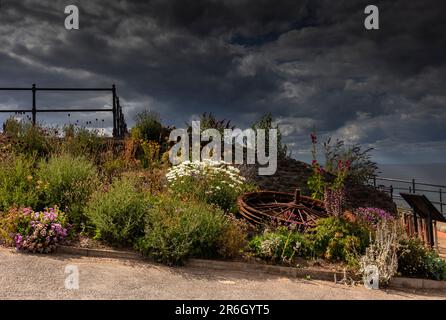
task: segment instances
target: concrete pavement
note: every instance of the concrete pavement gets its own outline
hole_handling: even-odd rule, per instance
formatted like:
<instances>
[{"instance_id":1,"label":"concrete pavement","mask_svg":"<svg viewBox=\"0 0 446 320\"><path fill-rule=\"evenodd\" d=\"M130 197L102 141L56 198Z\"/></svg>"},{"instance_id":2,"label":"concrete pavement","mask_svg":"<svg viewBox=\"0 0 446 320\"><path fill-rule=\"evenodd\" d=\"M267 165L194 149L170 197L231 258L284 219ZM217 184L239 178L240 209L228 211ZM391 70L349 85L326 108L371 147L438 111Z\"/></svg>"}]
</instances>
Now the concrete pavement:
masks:
<instances>
[{"instance_id":1,"label":"concrete pavement","mask_svg":"<svg viewBox=\"0 0 446 320\"><path fill-rule=\"evenodd\" d=\"M219 271L186 267L173 268L142 261L127 261L97 258L85 258L62 255L34 255L17 253L10 249L0 248L0 299L319 299L446 299L446 292L432 291L428 292L368 290L361 286L351 287L322 281L295 279L262 274L251 274L229 271ZM67 266L74 266L79 272L79 290L69 290L65 288L66 279L72 275L65 273Z\"/></svg>"}]
</instances>

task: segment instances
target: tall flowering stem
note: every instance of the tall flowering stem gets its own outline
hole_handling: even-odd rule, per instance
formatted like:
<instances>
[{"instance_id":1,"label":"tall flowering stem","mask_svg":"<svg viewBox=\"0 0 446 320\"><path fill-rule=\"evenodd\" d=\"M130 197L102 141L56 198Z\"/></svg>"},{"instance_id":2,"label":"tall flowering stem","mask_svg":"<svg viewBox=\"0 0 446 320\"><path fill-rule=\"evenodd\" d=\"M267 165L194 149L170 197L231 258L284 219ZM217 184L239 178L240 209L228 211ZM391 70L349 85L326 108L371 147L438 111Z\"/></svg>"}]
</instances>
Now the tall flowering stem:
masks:
<instances>
[{"instance_id":1,"label":"tall flowering stem","mask_svg":"<svg viewBox=\"0 0 446 320\"><path fill-rule=\"evenodd\" d=\"M331 215L338 216L342 215L345 203L345 181L351 166L350 160L342 161L344 160L339 160L336 167L330 173L334 174L335 177L333 182L326 181L323 167L317 162L317 145L318 141L316 133L312 132L310 136L312 145L312 158L313 156L312 165L313 173L310 177L307 183L312 193L312 197L316 199L323 200L325 204L327 212Z\"/></svg>"}]
</instances>

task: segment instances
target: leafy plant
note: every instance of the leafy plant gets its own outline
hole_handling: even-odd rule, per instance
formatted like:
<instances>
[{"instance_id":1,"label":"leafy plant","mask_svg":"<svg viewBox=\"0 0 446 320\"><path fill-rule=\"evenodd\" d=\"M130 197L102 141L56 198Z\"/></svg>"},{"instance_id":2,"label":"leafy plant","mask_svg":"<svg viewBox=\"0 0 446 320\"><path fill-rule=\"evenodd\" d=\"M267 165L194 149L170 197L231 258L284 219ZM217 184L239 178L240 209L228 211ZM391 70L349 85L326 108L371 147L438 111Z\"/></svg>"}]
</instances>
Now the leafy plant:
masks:
<instances>
[{"instance_id":1,"label":"leafy plant","mask_svg":"<svg viewBox=\"0 0 446 320\"><path fill-rule=\"evenodd\" d=\"M254 237L249 243L249 246L255 255L263 259L278 262L282 262L291 263L295 256L301 256L305 257L310 255L313 250L312 245L305 235L288 228L281 226L273 230L265 229L263 233Z\"/></svg>"},{"instance_id":2,"label":"leafy plant","mask_svg":"<svg viewBox=\"0 0 446 320\"><path fill-rule=\"evenodd\" d=\"M9 118L4 125L4 132L12 141L12 145L16 153L22 154L28 156L32 156L43 157L48 155L53 149L54 144L52 140L53 136L50 130L45 129L38 125L34 125L29 121L25 120L19 121L13 118Z\"/></svg>"},{"instance_id":3,"label":"leafy plant","mask_svg":"<svg viewBox=\"0 0 446 320\"><path fill-rule=\"evenodd\" d=\"M335 171L336 167L339 162L349 163L348 178L355 183L366 184L372 177L376 175L378 168L376 163L371 160L371 152L374 148L368 148L364 150L360 144L356 144L352 146L346 146L343 140L337 140L333 145L330 137L328 140L323 143L325 158L325 166L327 171L331 172Z\"/></svg>"},{"instance_id":4,"label":"leafy plant","mask_svg":"<svg viewBox=\"0 0 446 320\"><path fill-rule=\"evenodd\" d=\"M338 160L336 167L330 166L330 172L326 172L317 160L317 137L315 132L310 134L312 145L312 154L313 158L312 163L313 174L308 178L307 184L312 194L312 197L316 199L323 200L328 214L334 216L340 216L343 214L345 205L345 181L350 169L350 160ZM329 177L330 174L334 177Z\"/></svg>"},{"instance_id":5,"label":"leafy plant","mask_svg":"<svg viewBox=\"0 0 446 320\"><path fill-rule=\"evenodd\" d=\"M152 111L146 110L136 115L135 120L135 126L132 128L131 133L132 138L138 140L152 141L161 142L163 129L160 118L159 114Z\"/></svg>"},{"instance_id":6,"label":"leafy plant","mask_svg":"<svg viewBox=\"0 0 446 320\"><path fill-rule=\"evenodd\" d=\"M319 219L316 226L311 231L308 238L313 242L315 255L333 261L343 261L347 262L353 267L357 266L360 255L364 254L366 248L369 244L370 240L370 230L364 226L358 223L348 221L340 217L329 217L327 218Z\"/></svg>"},{"instance_id":7,"label":"leafy plant","mask_svg":"<svg viewBox=\"0 0 446 320\"><path fill-rule=\"evenodd\" d=\"M84 207L91 195L98 185L96 167L88 160L84 157L80 156L74 156L70 154L61 154L63 155L53 156L47 161L42 160L38 166L37 176L45 186L43 193L42 206L50 207L55 205L59 206L66 211L69 221L79 226L87 221L83 214Z\"/></svg>"},{"instance_id":8,"label":"leafy plant","mask_svg":"<svg viewBox=\"0 0 446 320\"><path fill-rule=\"evenodd\" d=\"M105 190L101 190L94 193L85 210L85 214L96 228L96 237L105 240L114 244L125 245L132 244L132 242L143 234L144 215L147 213L148 207L145 194L137 187L138 183L134 178L128 176L118 179L114 179L113 183Z\"/></svg>"},{"instance_id":9,"label":"leafy plant","mask_svg":"<svg viewBox=\"0 0 446 320\"><path fill-rule=\"evenodd\" d=\"M439 257L438 253L428 247L427 249L421 239L417 238L405 238L400 241L400 248L398 254L398 270L403 276L420 277L437 280L446 280L446 261Z\"/></svg>"},{"instance_id":10,"label":"leafy plant","mask_svg":"<svg viewBox=\"0 0 446 320\"><path fill-rule=\"evenodd\" d=\"M248 227L247 223L243 220L238 219L232 214L226 215L227 222L221 234L217 244L219 257L220 256L227 258L232 258L238 256L243 250L247 245L247 233Z\"/></svg>"},{"instance_id":11,"label":"leafy plant","mask_svg":"<svg viewBox=\"0 0 446 320\"><path fill-rule=\"evenodd\" d=\"M0 211L5 211L14 206L21 207L36 207L39 201L39 196L40 192L44 186L39 180L34 177L34 164L35 160L21 155L11 155L0 160Z\"/></svg>"},{"instance_id":12,"label":"leafy plant","mask_svg":"<svg viewBox=\"0 0 446 320\"><path fill-rule=\"evenodd\" d=\"M218 245L228 222L227 218L222 211L206 204L192 201L184 202L175 198L167 196L162 196L153 206L149 211L146 219L145 228L145 235L138 240L137 248L146 255L150 256L161 262L171 265L174 264L181 264L189 257L206 257L218 255Z\"/></svg>"},{"instance_id":13,"label":"leafy plant","mask_svg":"<svg viewBox=\"0 0 446 320\"><path fill-rule=\"evenodd\" d=\"M266 139L265 148L267 152L269 149L269 136L268 132L272 129L277 129L277 146L278 158L281 159L288 157L288 150L286 145L282 141L282 135L278 125L274 123L273 118L271 113L267 113L260 119L253 124L252 127L254 130L263 129L267 132L265 136Z\"/></svg>"},{"instance_id":14,"label":"leafy plant","mask_svg":"<svg viewBox=\"0 0 446 320\"><path fill-rule=\"evenodd\" d=\"M63 142L61 145L61 153L69 153L75 156L82 155L87 156L97 162L101 153L105 150L106 143L105 143L104 139L99 136L97 130L90 130L86 128L75 125L68 125L63 128L64 136Z\"/></svg>"}]
</instances>

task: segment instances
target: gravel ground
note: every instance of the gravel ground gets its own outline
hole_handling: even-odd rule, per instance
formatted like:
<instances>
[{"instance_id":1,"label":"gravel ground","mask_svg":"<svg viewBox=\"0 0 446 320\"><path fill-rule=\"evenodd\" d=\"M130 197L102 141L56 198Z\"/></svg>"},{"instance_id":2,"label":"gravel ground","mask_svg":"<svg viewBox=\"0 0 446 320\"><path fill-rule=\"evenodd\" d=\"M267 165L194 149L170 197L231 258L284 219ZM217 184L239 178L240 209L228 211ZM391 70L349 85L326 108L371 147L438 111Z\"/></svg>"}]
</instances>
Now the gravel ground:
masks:
<instances>
[{"instance_id":1,"label":"gravel ground","mask_svg":"<svg viewBox=\"0 0 446 320\"><path fill-rule=\"evenodd\" d=\"M294 279L275 276L197 269L186 267L171 268L147 262L77 257L62 255L40 255L20 254L8 249L0 248L0 299L170 299L327 299L446 299L446 292L432 291L419 291L367 290L361 286L351 287L322 281ZM64 287L66 276L65 271L66 265L74 265L79 269L79 290L68 290Z\"/></svg>"}]
</instances>

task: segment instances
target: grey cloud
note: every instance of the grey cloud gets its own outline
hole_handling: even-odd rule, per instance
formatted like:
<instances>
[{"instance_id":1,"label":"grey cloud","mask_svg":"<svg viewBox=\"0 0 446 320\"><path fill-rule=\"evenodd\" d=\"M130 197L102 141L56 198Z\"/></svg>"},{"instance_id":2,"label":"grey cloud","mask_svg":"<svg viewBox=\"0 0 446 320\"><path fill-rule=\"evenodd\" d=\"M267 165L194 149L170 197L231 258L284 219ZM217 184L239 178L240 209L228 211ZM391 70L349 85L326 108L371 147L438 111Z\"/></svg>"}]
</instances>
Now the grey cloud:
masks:
<instances>
[{"instance_id":1,"label":"grey cloud","mask_svg":"<svg viewBox=\"0 0 446 320\"><path fill-rule=\"evenodd\" d=\"M69 32L63 29L63 9L67 1L4 1L0 14L0 86L29 85L35 81L40 85L87 86L108 86L116 82L126 108L126 115L130 125L135 114L145 107L159 111L166 124L182 125L193 115L211 111L219 117L232 119L241 127L248 126L265 112L273 112L284 131L286 140L298 157L308 157L308 135L314 125L322 137L341 136L352 142L359 142L376 147L376 158L404 160L422 145L431 160L443 159L446 136L443 126L445 120L446 38L442 33L446 28L446 5L437 1L374 1L380 9L381 30L370 32L363 29L363 9L369 2L340 0L293 1L204 1L69 1L81 8L81 30ZM70 97L42 98L41 103L63 103L69 105L105 105L106 98ZM15 103L23 105L29 102L25 97L7 96L0 94L0 105ZM48 117L47 122L63 121L55 117Z\"/></svg>"}]
</instances>

